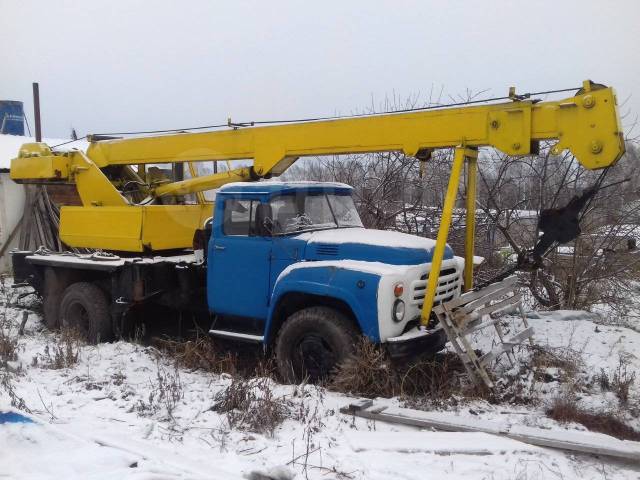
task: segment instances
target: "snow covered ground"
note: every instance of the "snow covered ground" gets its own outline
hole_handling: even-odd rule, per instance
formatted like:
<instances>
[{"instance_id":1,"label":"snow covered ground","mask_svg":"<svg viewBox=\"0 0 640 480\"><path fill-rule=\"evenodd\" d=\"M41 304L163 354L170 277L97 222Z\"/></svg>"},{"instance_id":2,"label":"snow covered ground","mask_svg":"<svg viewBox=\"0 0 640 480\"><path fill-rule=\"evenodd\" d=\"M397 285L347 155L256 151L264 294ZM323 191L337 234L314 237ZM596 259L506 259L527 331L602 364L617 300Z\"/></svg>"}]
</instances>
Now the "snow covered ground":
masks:
<instances>
[{"instance_id":1,"label":"snow covered ground","mask_svg":"<svg viewBox=\"0 0 640 480\"><path fill-rule=\"evenodd\" d=\"M487 434L428 432L405 426L369 421L338 413L353 398L312 386L285 386L263 381L286 408L286 418L274 431L260 434L230 426L228 416L218 408L221 393L233 382L232 377L174 367L172 359L147 346L124 342L79 347L78 362L65 368L49 368L75 354L75 344L44 330L37 314L30 310L23 335L19 336L18 359L7 364L2 379L10 373L14 404L21 397L32 414L23 413L32 423L3 423L0 415L0 478L23 479L226 479L243 478L352 479L420 479L445 477L455 479L640 479L640 467L627 462L542 448ZM595 379L601 368L614 373L622 356L634 372L640 370L640 333L626 328L599 324L597 319L584 313L562 312L530 320L537 332L536 342L553 350L574 352L582 359L576 376L585 379L577 400L595 408L611 408L619 401L612 392L602 391ZM532 386L541 402L533 405L492 404L478 400L461 401L448 409L458 416L561 430L568 428L585 430L579 424L561 425L543 415L545 406L567 386L550 366L547 379ZM25 310L0 304L0 320L15 336ZM0 411L14 411L6 383L0 386ZM378 399L382 405L402 406L401 399ZM638 381L631 387L631 397L639 398Z\"/></svg>"}]
</instances>

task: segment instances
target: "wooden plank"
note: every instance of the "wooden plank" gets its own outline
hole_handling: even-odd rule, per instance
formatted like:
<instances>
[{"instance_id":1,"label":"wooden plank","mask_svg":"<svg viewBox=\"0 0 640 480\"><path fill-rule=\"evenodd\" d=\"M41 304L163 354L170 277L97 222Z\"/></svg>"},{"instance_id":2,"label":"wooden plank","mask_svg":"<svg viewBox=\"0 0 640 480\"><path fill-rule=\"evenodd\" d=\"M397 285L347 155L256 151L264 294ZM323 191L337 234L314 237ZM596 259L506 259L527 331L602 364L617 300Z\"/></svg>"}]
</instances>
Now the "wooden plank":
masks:
<instances>
[{"instance_id":1,"label":"wooden plank","mask_svg":"<svg viewBox=\"0 0 640 480\"><path fill-rule=\"evenodd\" d=\"M22 227L19 243L19 248L22 250L30 250L30 236L32 228L33 214L32 216L33 208L33 200L34 202L33 193L36 186L30 185L25 185L25 205L22 218L23 218L23 229Z\"/></svg>"},{"instance_id":2,"label":"wooden plank","mask_svg":"<svg viewBox=\"0 0 640 480\"><path fill-rule=\"evenodd\" d=\"M485 366L504 353L508 355L510 363L515 364L515 358L511 352L514 345L520 343L521 339L530 338L533 332L525 322L526 329L507 341L504 337L499 320L482 322L483 316L508 309L521 309L522 295L513 291L518 278L514 275L500 282L478 291L465 294L460 297L436 306L433 310L437 316L456 352L462 361L470 379L479 387L484 383L488 388L493 388L493 383ZM479 358L475 353L473 346L466 337L470 333L481 330L490 325L494 326L501 342L498 347Z\"/></svg>"},{"instance_id":3,"label":"wooden plank","mask_svg":"<svg viewBox=\"0 0 640 480\"><path fill-rule=\"evenodd\" d=\"M542 448L502 436L498 437L484 432L458 432L428 431L424 429L409 431L403 429L398 432L350 430L344 432L346 440L355 452L396 452L400 453L413 452L420 452L428 454L447 455L501 455L519 453L543 453Z\"/></svg>"},{"instance_id":4,"label":"wooden plank","mask_svg":"<svg viewBox=\"0 0 640 480\"><path fill-rule=\"evenodd\" d=\"M510 338L505 339L502 345L484 355L480 359L480 363L483 367L488 364L502 354L513 349L514 346L522 343L522 341L532 336L534 332L533 331L533 327L528 327L527 329L523 330L517 334Z\"/></svg>"},{"instance_id":5,"label":"wooden plank","mask_svg":"<svg viewBox=\"0 0 640 480\"><path fill-rule=\"evenodd\" d=\"M21 217L16 224L4 243L0 248L0 257L4 255L6 251L11 244L20 228L23 222L24 218L25 217Z\"/></svg>"},{"instance_id":6,"label":"wooden plank","mask_svg":"<svg viewBox=\"0 0 640 480\"><path fill-rule=\"evenodd\" d=\"M385 408L373 406L361 409L340 408L341 413L349 414L363 418L423 428L452 432L481 432L505 437L533 445L590 454L602 455L636 461L640 461L640 442L624 441L606 435L598 434L568 431L556 431L516 425L512 426L505 423L466 418L440 412L428 412L396 407Z\"/></svg>"},{"instance_id":7,"label":"wooden plank","mask_svg":"<svg viewBox=\"0 0 640 480\"><path fill-rule=\"evenodd\" d=\"M511 276L501 282L489 286L481 290L466 293L450 301L444 303L447 309L451 310L452 309L468 303L472 301L486 296L500 289L514 285L517 281L517 276Z\"/></svg>"},{"instance_id":8,"label":"wooden plank","mask_svg":"<svg viewBox=\"0 0 640 480\"><path fill-rule=\"evenodd\" d=\"M519 293L517 293L512 296L499 302L493 304L486 307L481 308L475 311L474 313L480 316L492 313L496 313L502 310L506 309L510 307L517 308L518 303L521 301L522 295Z\"/></svg>"},{"instance_id":9,"label":"wooden plank","mask_svg":"<svg viewBox=\"0 0 640 480\"><path fill-rule=\"evenodd\" d=\"M485 382L489 381L488 387L492 388L493 385L485 372L484 376L478 373L479 361L474 351L466 352L459 342L460 338L458 332L450 322L450 320L446 312L443 314L437 314L440 323L445 331L450 342L459 357L462 361L464 367L470 379L475 385L480 386L481 382Z\"/></svg>"},{"instance_id":10,"label":"wooden plank","mask_svg":"<svg viewBox=\"0 0 640 480\"><path fill-rule=\"evenodd\" d=\"M503 319L491 319L491 320L474 325L466 329L461 332L461 335L468 335L474 333L483 329L487 327L495 325L498 322L502 320Z\"/></svg>"},{"instance_id":11,"label":"wooden plank","mask_svg":"<svg viewBox=\"0 0 640 480\"><path fill-rule=\"evenodd\" d=\"M469 313L485 305L487 303L499 299L504 296L513 294L514 290L512 286L509 286L498 290L464 305L455 309L454 315Z\"/></svg>"},{"instance_id":12,"label":"wooden plank","mask_svg":"<svg viewBox=\"0 0 640 480\"><path fill-rule=\"evenodd\" d=\"M354 411L362 410L373 406L373 400L364 398L365 399L360 399L350 403L345 407L340 408L340 412L346 414L351 413Z\"/></svg>"}]
</instances>

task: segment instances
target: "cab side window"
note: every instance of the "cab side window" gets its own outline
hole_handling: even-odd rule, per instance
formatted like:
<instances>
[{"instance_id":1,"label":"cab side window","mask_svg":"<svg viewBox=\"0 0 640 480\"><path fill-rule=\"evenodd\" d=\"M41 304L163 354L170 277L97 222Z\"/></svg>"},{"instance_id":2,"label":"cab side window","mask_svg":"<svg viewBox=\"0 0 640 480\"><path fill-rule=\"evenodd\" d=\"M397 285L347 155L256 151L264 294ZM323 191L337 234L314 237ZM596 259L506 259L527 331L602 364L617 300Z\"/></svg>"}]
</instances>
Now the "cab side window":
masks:
<instances>
[{"instance_id":1,"label":"cab side window","mask_svg":"<svg viewBox=\"0 0 640 480\"><path fill-rule=\"evenodd\" d=\"M256 208L259 202L254 200L244 200L230 199L225 201L224 212L223 231L225 235L240 236L245 236L254 235L254 228L255 222Z\"/></svg>"}]
</instances>

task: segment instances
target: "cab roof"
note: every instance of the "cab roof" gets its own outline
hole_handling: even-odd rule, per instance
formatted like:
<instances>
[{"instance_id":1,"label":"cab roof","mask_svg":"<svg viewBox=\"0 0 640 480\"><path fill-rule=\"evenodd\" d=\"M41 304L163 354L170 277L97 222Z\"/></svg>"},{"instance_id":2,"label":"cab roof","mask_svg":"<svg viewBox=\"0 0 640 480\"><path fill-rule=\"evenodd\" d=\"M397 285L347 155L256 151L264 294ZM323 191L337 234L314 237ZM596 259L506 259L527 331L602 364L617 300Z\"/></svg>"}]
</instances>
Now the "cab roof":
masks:
<instances>
[{"instance_id":1,"label":"cab roof","mask_svg":"<svg viewBox=\"0 0 640 480\"><path fill-rule=\"evenodd\" d=\"M219 188L217 192L219 194L247 193L270 194L290 193L298 191L302 191L317 192L321 191L341 193L351 193L352 187L344 183L330 182L294 181L287 182L273 181L260 181L258 182L236 182L227 184Z\"/></svg>"}]
</instances>

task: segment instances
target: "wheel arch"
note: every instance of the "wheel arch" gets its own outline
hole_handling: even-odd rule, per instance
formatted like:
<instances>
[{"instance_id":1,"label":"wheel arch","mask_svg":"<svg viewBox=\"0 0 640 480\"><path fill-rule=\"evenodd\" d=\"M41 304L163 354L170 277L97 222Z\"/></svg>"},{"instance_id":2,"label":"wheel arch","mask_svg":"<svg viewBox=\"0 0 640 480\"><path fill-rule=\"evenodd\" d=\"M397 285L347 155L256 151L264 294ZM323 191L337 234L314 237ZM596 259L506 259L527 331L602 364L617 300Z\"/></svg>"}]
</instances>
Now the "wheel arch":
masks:
<instances>
[{"instance_id":1,"label":"wheel arch","mask_svg":"<svg viewBox=\"0 0 640 480\"><path fill-rule=\"evenodd\" d=\"M353 309L346 300L334 296L320 295L320 294L294 290L286 292L279 297L265 328L265 345L269 346L272 345L279 331L286 319L296 312L306 308L320 306L332 308L345 315L360 333L362 332L360 323Z\"/></svg>"},{"instance_id":2,"label":"wheel arch","mask_svg":"<svg viewBox=\"0 0 640 480\"><path fill-rule=\"evenodd\" d=\"M375 342L379 341L379 332L377 299L380 276L375 274L331 265L317 265L309 264L280 275L274 287L264 331L264 346L269 347L285 320L296 311L310 306L330 306L343 313L353 322L358 332L365 335Z\"/></svg>"}]
</instances>

